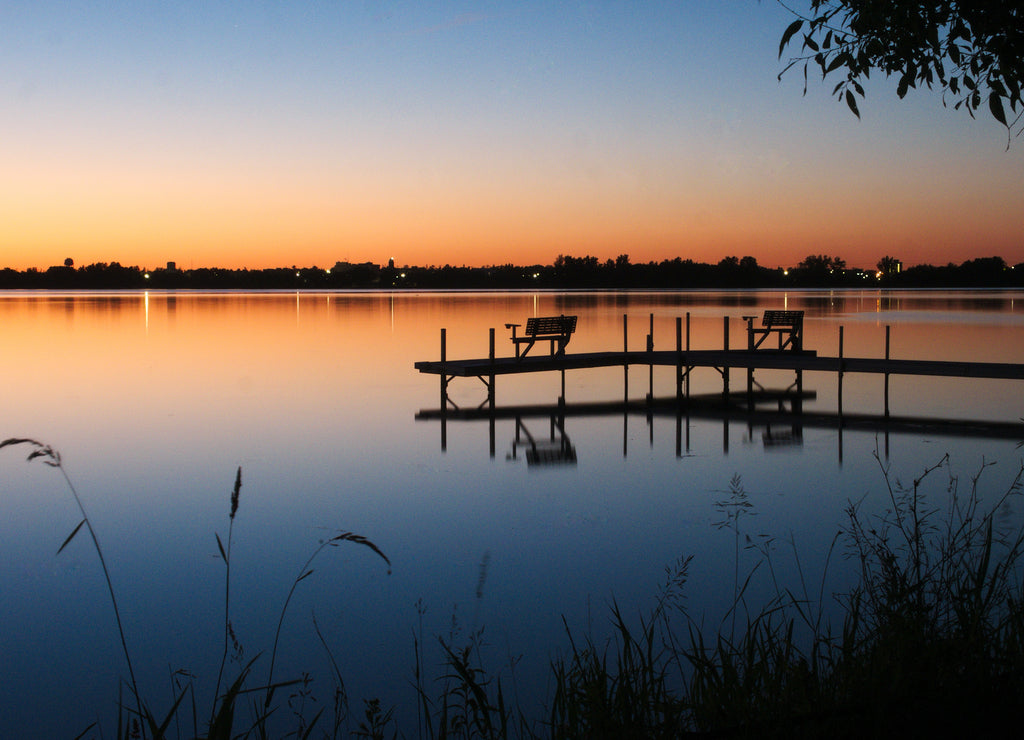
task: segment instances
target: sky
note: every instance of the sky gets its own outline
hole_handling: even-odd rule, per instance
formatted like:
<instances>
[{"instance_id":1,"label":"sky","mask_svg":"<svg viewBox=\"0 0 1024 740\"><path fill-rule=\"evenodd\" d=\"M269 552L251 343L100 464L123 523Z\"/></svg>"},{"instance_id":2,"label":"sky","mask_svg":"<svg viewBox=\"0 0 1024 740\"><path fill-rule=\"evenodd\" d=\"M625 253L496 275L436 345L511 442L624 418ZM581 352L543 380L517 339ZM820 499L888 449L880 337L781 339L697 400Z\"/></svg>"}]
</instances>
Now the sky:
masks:
<instances>
[{"instance_id":1,"label":"sky","mask_svg":"<svg viewBox=\"0 0 1024 740\"><path fill-rule=\"evenodd\" d=\"M645 262L679 258L715 263L728 256L752 256L765 267L790 267L812 253L839 256L850 266L870 268L888 254L910 266L1000 256L1013 265L1024 261L1024 139L1013 139L984 111L976 120L944 106L939 91L914 91L899 101L895 81L873 75L858 121L812 71L805 96L801 70L777 79L789 55L778 60L778 41L793 16L774 0L684 0L633 2L137 2L33 2L0 5L0 267L25 268L112 261L153 269L173 260L180 267L332 266L337 261L432 265L551 264L559 254Z\"/></svg>"}]
</instances>

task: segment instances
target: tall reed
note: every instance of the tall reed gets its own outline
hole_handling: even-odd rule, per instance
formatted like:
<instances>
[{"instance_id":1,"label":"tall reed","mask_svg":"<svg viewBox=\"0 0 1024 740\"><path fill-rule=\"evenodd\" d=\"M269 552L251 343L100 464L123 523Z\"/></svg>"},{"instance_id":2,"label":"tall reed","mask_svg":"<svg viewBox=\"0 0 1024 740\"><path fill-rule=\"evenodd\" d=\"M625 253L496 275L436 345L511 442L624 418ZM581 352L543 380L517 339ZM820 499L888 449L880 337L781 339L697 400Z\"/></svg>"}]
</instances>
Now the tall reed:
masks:
<instances>
[{"instance_id":1,"label":"tall reed","mask_svg":"<svg viewBox=\"0 0 1024 740\"><path fill-rule=\"evenodd\" d=\"M82 518L65 539L58 550L58 555L70 543L84 526L90 536L94 549L97 554L107 587L114 614L123 653L129 675L130 683L138 717L143 717L142 705L134 670L115 591L103 551L93 525L86 512L81 499L65 468L60 454L52 447L30 438L8 438L0 443L0 449L10 446L26 445L31 448L26 461L39 460L49 466L59 470L77 506Z\"/></svg>"},{"instance_id":2,"label":"tall reed","mask_svg":"<svg viewBox=\"0 0 1024 740\"><path fill-rule=\"evenodd\" d=\"M226 549L219 536L215 533L216 540L219 552L225 564L224 627L224 641L222 654L214 691L214 700L211 704L211 712L215 711L216 701L219 696L223 674L231 642L235 641L233 629L230 617L231 550L233 537L233 527L239 505L241 486L241 466L237 469L235 482L230 499L229 524ZM214 723L212 714L209 723Z\"/></svg>"},{"instance_id":3,"label":"tall reed","mask_svg":"<svg viewBox=\"0 0 1024 740\"><path fill-rule=\"evenodd\" d=\"M239 698L256 691L265 695L261 705L256 707L254 724L242 735L269 738L267 720L274 710L272 703L275 690L297 684L302 680L274 681L273 677L278 645L289 604L299 584L313 574L312 563L324 550L349 542L367 547L387 563L389 575L391 571L390 560L379 547L366 537L343 530L321 542L300 569L288 592L278 620L266 683L256 687L247 686L259 654L242 666L234 680L221 692L230 644L238 645L230 615L231 574L233 527L239 504L242 472L239 466L230 498L229 525L227 544L215 533L219 553L225 564L224 619L224 640L211 707L208 715L206 740L230 740L236 737L234 726ZM194 676L181 670L174 675L174 696L170 709L159 719L148 707L139 689L111 576L100 542L80 496L65 468L60 454L50 446L30 438L10 438L0 442L0 448L25 445L31 448L26 460L38 460L59 470L82 516L81 520L64 540L56 553L61 553L83 528L88 532L100 562L114 613L129 678L134 710L127 721L121 714L126 705L118 700L117 739L169 740L172 726L177 721L185 698L192 696L193 735L197 737ZM309 739L321 713L319 713L294 736ZM94 722L78 736L82 739L97 726Z\"/></svg>"}]
</instances>

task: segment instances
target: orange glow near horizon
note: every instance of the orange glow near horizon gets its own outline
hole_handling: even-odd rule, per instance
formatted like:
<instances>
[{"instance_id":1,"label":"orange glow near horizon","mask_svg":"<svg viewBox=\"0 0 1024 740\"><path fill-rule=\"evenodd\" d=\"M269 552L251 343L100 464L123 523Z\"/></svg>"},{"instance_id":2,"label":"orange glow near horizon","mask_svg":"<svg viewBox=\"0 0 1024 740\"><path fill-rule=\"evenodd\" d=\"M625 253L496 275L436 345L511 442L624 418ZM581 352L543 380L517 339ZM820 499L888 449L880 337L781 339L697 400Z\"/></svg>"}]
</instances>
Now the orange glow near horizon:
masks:
<instances>
[{"instance_id":1,"label":"orange glow near horizon","mask_svg":"<svg viewBox=\"0 0 1024 740\"><path fill-rule=\"evenodd\" d=\"M678 258L714 263L727 256L754 255L764 267L792 266L809 254L841 255L851 266L871 267L883 255L892 254L908 264L960 262L973 257L1000 255L1012 265L1024 259L1017 217L999 211L998 204L977 204L993 213L985 221L987 233L958 218L953 208L913 213L913 204L893 203L888 209L869 205L832 212L821 202L764 203L760 208L723 207L694 200L676 210L665 207L627 212L613 210L607 203L564 200L557 204L529 203L501 210L495 202L458 203L456 197L425 203L397 202L392 206L365 201L346 207L312 199L271 199L203 201L203 195L161 204L100 193L51 206L38 199L23 199L14 218L4 219L0 267L44 269L72 257L77 265L113 261L150 268L175 260L180 267L264 268L294 265L327 267L338 261L386 263L391 256L401 265L551 264L559 254L609 259L627 253L635 263ZM820 214L813 220L799 217L804 210Z\"/></svg>"},{"instance_id":2,"label":"orange glow near horizon","mask_svg":"<svg viewBox=\"0 0 1024 740\"><path fill-rule=\"evenodd\" d=\"M433 265L551 264L559 254L610 259L626 253L635 264L681 258L714 264L728 256L753 256L765 267L791 267L810 254L841 256L852 267L872 268L883 255L894 255L906 265L959 263L976 257L1001 256L1011 265L1024 261L1024 244L1015 176L964 192L953 187L954 177L926 171L907 173L875 185L871 172L849 172L841 188L826 189L797 170L759 161L743 166L694 158L627 172L589 171L562 164L517 166L504 154L483 170L405 172L398 162L385 163L378 172L361 165L355 175L330 174L307 167L290 172L260 171L256 164L224 163L211 172L177 171L166 165L147 179L131 169L85 162L36 168L22 182L0 185L0 267L45 269L72 257L76 265L113 261L150 269L175 261L180 268L330 267L337 261Z\"/></svg>"}]
</instances>

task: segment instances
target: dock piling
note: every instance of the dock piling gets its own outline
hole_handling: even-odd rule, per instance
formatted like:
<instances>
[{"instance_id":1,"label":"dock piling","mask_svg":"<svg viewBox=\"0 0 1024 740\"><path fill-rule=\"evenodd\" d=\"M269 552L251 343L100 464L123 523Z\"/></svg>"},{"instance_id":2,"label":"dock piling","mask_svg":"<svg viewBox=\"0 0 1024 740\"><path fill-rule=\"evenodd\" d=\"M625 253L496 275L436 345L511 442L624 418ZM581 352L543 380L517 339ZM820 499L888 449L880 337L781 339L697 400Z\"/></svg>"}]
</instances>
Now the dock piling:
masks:
<instances>
[{"instance_id":1,"label":"dock piling","mask_svg":"<svg viewBox=\"0 0 1024 740\"><path fill-rule=\"evenodd\" d=\"M624 356L628 354L628 316L623 313L623 352ZM629 369L628 362L623 362L624 376L624 401L628 401L628 371Z\"/></svg>"},{"instance_id":2,"label":"dock piling","mask_svg":"<svg viewBox=\"0 0 1024 740\"><path fill-rule=\"evenodd\" d=\"M725 364L722 368L723 388L723 398L728 400L730 391L729 386L729 366ZM723 317L723 351L729 352L729 316Z\"/></svg>"},{"instance_id":3,"label":"dock piling","mask_svg":"<svg viewBox=\"0 0 1024 740\"><path fill-rule=\"evenodd\" d=\"M691 340L690 321L691 317L690 312L686 312L686 341L685 348L687 353L689 353L691 346ZM685 380L685 394L688 399L690 395L690 374L691 368L688 361L687 366Z\"/></svg>"},{"instance_id":4,"label":"dock piling","mask_svg":"<svg viewBox=\"0 0 1024 740\"><path fill-rule=\"evenodd\" d=\"M493 409L495 402L495 374L494 370L495 358L495 328L491 327L489 331L489 360L490 370L488 384L488 399L489 407Z\"/></svg>"},{"instance_id":5,"label":"dock piling","mask_svg":"<svg viewBox=\"0 0 1024 740\"><path fill-rule=\"evenodd\" d=\"M841 420L843 412L843 386L844 364L843 360L844 352L844 326L839 326L838 351L838 369L837 376L838 388L837 392L838 414Z\"/></svg>"},{"instance_id":6,"label":"dock piling","mask_svg":"<svg viewBox=\"0 0 1024 740\"><path fill-rule=\"evenodd\" d=\"M495 426L495 375L494 371L495 353L495 328L491 327L489 331L489 350L490 370L488 384L489 433L489 453L491 458L494 458L496 453Z\"/></svg>"},{"instance_id":7,"label":"dock piling","mask_svg":"<svg viewBox=\"0 0 1024 740\"><path fill-rule=\"evenodd\" d=\"M887 371L884 375L884 415L887 419L890 415L889 406L889 379L890 375ZM885 359L888 363L890 359L890 342L891 326L886 324L885 331Z\"/></svg>"},{"instance_id":8,"label":"dock piling","mask_svg":"<svg viewBox=\"0 0 1024 740\"><path fill-rule=\"evenodd\" d=\"M446 356L446 329L441 327L440 342L440 407L442 411L441 422L441 446L442 452L446 452L446 414L448 406L448 399L447 388L448 382Z\"/></svg>"},{"instance_id":9,"label":"dock piling","mask_svg":"<svg viewBox=\"0 0 1024 740\"><path fill-rule=\"evenodd\" d=\"M653 353L654 349L654 313L650 314L649 332L647 336L647 349L648 353ZM653 400L654 365L652 361L649 365L649 390L647 396L648 401Z\"/></svg>"},{"instance_id":10,"label":"dock piling","mask_svg":"<svg viewBox=\"0 0 1024 740\"><path fill-rule=\"evenodd\" d=\"M676 368L676 397L678 401L682 396L682 331L681 317L677 316L675 320L677 361Z\"/></svg>"}]
</instances>

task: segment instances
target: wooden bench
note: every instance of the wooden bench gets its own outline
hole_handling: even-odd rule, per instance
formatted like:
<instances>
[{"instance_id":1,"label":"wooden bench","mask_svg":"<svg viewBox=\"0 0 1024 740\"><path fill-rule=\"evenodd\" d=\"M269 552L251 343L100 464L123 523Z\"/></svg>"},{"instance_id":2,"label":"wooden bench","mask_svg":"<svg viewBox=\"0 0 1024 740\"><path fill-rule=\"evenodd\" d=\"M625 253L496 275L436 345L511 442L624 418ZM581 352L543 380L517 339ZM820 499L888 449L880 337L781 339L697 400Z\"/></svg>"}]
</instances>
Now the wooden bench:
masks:
<instances>
[{"instance_id":1,"label":"wooden bench","mask_svg":"<svg viewBox=\"0 0 1024 740\"><path fill-rule=\"evenodd\" d=\"M517 336L517 329L521 324L505 324L506 328L512 329L511 340L515 347L517 360L525 357L536 341L545 340L550 342L550 355L564 354L564 350L576 328L577 316L568 316L563 315L551 317L528 317L523 336ZM523 344L527 345L521 349Z\"/></svg>"},{"instance_id":2,"label":"wooden bench","mask_svg":"<svg viewBox=\"0 0 1024 740\"><path fill-rule=\"evenodd\" d=\"M762 319L762 327L754 327L755 316L745 316L748 332L748 349L753 350L758 349L771 333L778 333L778 350L789 349L793 351L802 351L802 328L804 312L795 310L765 310Z\"/></svg>"}]
</instances>

